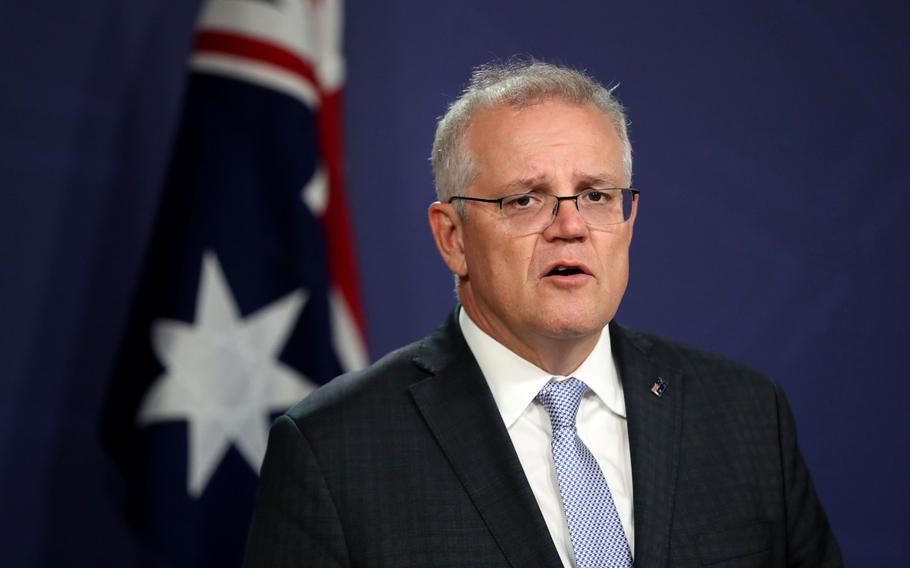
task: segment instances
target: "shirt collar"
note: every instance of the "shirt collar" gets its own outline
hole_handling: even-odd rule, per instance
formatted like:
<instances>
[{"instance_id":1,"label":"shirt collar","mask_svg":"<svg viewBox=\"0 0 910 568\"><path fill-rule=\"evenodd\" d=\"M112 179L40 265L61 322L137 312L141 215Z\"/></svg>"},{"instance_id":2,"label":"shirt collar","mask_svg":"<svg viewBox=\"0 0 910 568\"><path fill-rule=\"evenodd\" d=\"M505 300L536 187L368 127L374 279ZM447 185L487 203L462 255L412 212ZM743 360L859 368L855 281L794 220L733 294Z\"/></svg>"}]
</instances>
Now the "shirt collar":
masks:
<instances>
[{"instance_id":1,"label":"shirt collar","mask_svg":"<svg viewBox=\"0 0 910 568\"><path fill-rule=\"evenodd\" d=\"M459 324L466 341L487 381L506 427L511 427L533 401L543 386L552 378L559 380L567 377L554 376L517 355L478 327L462 307L459 314ZM610 335L605 326L594 349L571 376L575 377L587 384L590 390L614 413L624 418L626 414L622 389L611 350Z\"/></svg>"}]
</instances>

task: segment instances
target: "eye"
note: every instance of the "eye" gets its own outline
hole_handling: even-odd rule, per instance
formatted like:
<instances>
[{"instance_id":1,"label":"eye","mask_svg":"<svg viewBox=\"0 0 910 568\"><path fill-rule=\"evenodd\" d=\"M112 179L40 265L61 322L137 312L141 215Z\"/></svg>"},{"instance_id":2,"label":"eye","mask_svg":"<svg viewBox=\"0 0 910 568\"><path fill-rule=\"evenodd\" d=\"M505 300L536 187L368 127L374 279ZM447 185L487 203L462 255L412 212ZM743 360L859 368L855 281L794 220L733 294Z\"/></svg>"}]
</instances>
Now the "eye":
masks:
<instances>
[{"instance_id":1,"label":"eye","mask_svg":"<svg viewBox=\"0 0 910 568\"><path fill-rule=\"evenodd\" d=\"M595 189L588 189L581 197L586 203L602 205L609 203L615 198L611 191Z\"/></svg>"},{"instance_id":2,"label":"eye","mask_svg":"<svg viewBox=\"0 0 910 568\"><path fill-rule=\"evenodd\" d=\"M503 209L507 212L520 212L538 209L543 204L543 199L539 196L533 193L520 194L509 196L503 199Z\"/></svg>"}]
</instances>

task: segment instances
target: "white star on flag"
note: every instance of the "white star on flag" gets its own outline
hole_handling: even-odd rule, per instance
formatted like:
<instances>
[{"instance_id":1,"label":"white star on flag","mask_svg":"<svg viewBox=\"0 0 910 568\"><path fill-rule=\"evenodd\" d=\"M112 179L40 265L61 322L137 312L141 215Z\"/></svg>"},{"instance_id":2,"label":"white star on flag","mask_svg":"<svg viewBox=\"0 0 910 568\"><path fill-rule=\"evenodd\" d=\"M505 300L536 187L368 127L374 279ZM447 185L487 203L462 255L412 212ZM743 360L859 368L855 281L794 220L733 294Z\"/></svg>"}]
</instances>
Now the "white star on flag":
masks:
<instances>
[{"instance_id":1,"label":"white star on flag","mask_svg":"<svg viewBox=\"0 0 910 568\"><path fill-rule=\"evenodd\" d=\"M199 498L232 443L257 473L266 451L270 412L288 408L317 387L306 377L279 361L278 357L308 297L305 289L298 289L245 317L241 317L226 279L215 254L207 251L203 257L194 324L168 319L156 320L153 325L152 338L153 349L167 370L151 386L137 416L138 424L145 425L156 422L185 419L189 429L187 491L192 498Z\"/></svg>"}]
</instances>

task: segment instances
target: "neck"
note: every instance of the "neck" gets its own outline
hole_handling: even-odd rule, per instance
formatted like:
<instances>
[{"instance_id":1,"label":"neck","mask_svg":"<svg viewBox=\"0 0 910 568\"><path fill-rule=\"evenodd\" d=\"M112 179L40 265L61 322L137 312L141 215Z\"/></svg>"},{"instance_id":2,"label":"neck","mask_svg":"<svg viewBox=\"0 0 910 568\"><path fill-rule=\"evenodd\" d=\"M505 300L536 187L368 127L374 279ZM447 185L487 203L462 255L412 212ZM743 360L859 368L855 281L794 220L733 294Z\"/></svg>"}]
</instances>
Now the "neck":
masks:
<instances>
[{"instance_id":1,"label":"neck","mask_svg":"<svg viewBox=\"0 0 910 568\"><path fill-rule=\"evenodd\" d=\"M569 339L550 339L550 341L542 342L532 350L537 360L526 357L517 351L515 352L551 374L561 376L568 376L578 369L585 360L591 353L596 345L600 335L582 339L577 338Z\"/></svg>"},{"instance_id":2,"label":"neck","mask_svg":"<svg viewBox=\"0 0 910 568\"><path fill-rule=\"evenodd\" d=\"M465 303L462 307L470 318L481 330L520 357L551 374L558 376L568 376L581 366L597 345L601 331L593 334L562 336L549 336L537 334L519 334L496 321L486 317L472 305Z\"/></svg>"}]
</instances>

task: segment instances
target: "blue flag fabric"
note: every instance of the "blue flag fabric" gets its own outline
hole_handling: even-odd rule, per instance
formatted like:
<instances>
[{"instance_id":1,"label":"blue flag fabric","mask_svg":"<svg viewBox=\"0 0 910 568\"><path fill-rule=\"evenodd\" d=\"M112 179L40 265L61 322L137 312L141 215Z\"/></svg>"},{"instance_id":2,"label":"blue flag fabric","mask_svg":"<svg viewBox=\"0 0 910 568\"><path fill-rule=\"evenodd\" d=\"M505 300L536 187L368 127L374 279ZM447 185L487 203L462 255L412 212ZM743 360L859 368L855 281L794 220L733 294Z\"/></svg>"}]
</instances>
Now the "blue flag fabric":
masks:
<instances>
[{"instance_id":1,"label":"blue flag fabric","mask_svg":"<svg viewBox=\"0 0 910 568\"><path fill-rule=\"evenodd\" d=\"M144 276L108 402L103 426L105 441L131 483L127 503L129 519L148 544L150 553L172 566L239 565L255 495L258 470L265 452L268 427L274 417L320 384L365 362L356 291L356 275L349 270L333 278L330 241L350 242L336 236L345 223L327 230L327 219L345 205L339 193L337 146L325 141L338 139L338 122L331 119L340 89L337 53L328 53L341 42L307 41L307 26L340 31L340 3L294 3L290 8L263 3L214 1L207 4L200 23L181 129ZM336 60L322 65L319 56Z\"/></svg>"}]
</instances>

